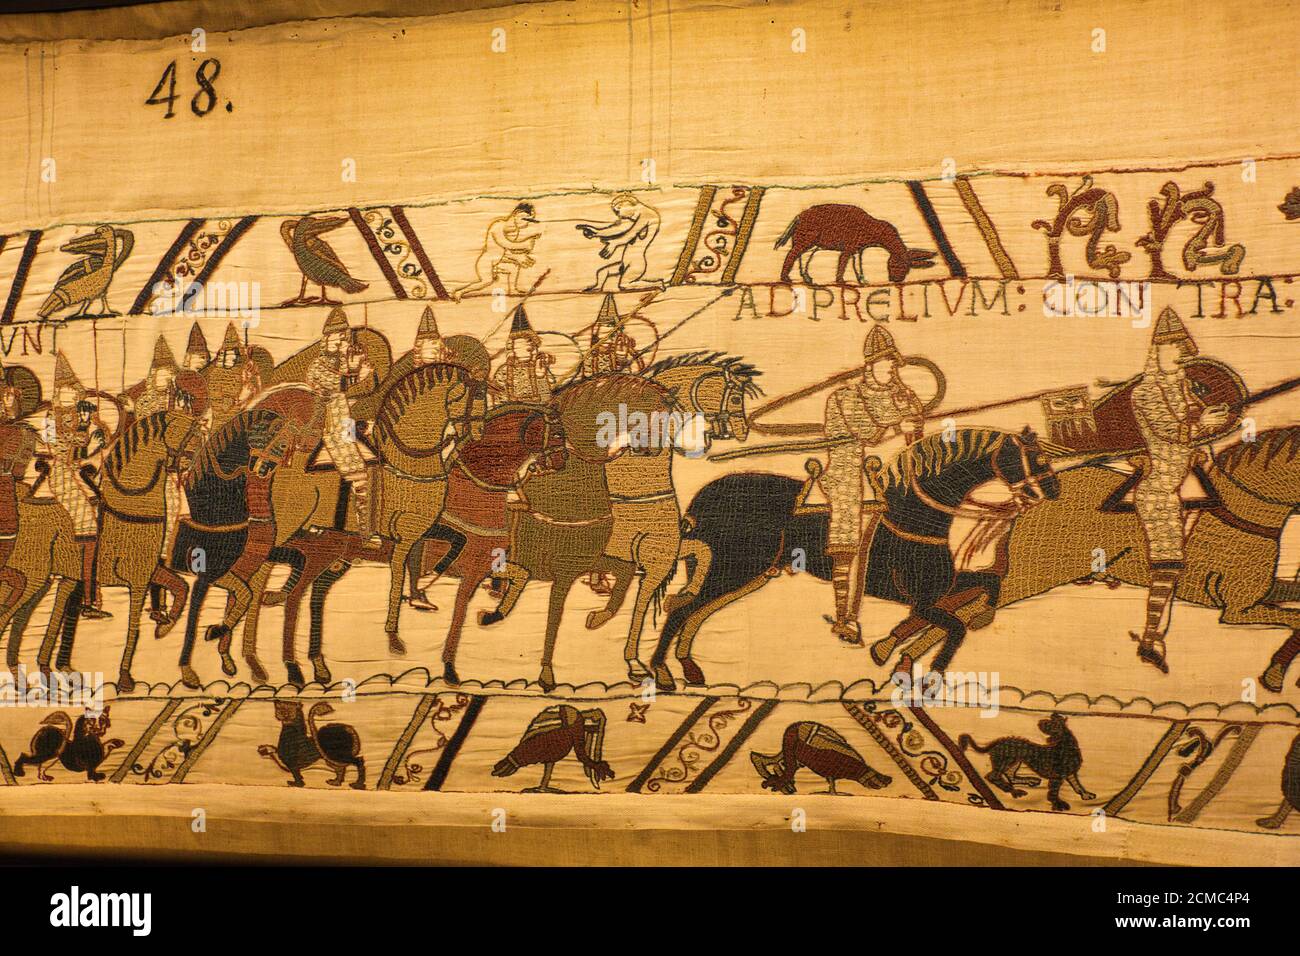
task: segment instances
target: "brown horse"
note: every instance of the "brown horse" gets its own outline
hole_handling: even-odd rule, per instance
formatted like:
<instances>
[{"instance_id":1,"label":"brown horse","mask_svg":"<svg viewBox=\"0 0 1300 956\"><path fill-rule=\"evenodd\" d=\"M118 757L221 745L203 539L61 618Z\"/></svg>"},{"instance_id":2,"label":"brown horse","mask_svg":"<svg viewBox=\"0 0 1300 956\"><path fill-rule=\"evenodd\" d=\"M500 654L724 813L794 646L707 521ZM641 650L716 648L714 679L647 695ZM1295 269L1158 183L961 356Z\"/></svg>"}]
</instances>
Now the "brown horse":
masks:
<instances>
[{"instance_id":1,"label":"brown horse","mask_svg":"<svg viewBox=\"0 0 1300 956\"><path fill-rule=\"evenodd\" d=\"M170 631L183 611L190 586L177 574L158 561L166 534L165 520L176 521L177 515L166 515L165 483L174 480L172 472L199 432L199 422L181 411L162 411L134 421L126 427L105 456L100 487L100 520L97 553L97 579L101 586L121 586L129 589L129 609L126 638L117 686L119 693L130 693L136 684L130 672L138 640L141 612L151 584L165 589L171 597L166 615L161 615L154 635L160 639Z\"/></svg>"},{"instance_id":2,"label":"brown horse","mask_svg":"<svg viewBox=\"0 0 1300 956\"><path fill-rule=\"evenodd\" d=\"M448 573L460 580L443 650L444 678L453 685L461 682L454 663L469 603L478 586L493 573L494 562L509 549L509 492L532 475L558 472L567 461L562 428L555 412L543 406L513 403L495 407L485 418L483 438L464 444L449 479L445 510L431 534L449 545L441 555L427 545L422 552L425 565L418 570L417 577L430 563L436 578Z\"/></svg>"},{"instance_id":3,"label":"brown horse","mask_svg":"<svg viewBox=\"0 0 1300 956\"><path fill-rule=\"evenodd\" d=\"M862 259L865 249L879 247L888 253L887 269L889 282L902 282L911 269L933 267L934 251L907 248L893 224L876 218L858 206L829 203L811 206L795 217L775 244L775 248L792 243L782 268L781 281L789 284L791 269L797 261L803 281L811 286L814 282L809 272L812 256L820 249L840 252L835 282L842 285L846 267L852 260L859 284L867 284Z\"/></svg>"},{"instance_id":4,"label":"brown horse","mask_svg":"<svg viewBox=\"0 0 1300 956\"><path fill-rule=\"evenodd\" d=\"M616 612L627 592L636 568L632 562L609 557L605 552L615 525L605 467L615 449L604 441L603 414L616 409L632 385L638 389L646 383L629 375L621 374L580 381L561 389L555 400L569 453L563 471L531 474L519 490L525 504L512 518L507 557L495 571L507 584L497 610L480 613L479 624L490 627L510 614L530 580L551 581L544 647L538 682L548 692L556 687L552 661L566 597L577 579L591 571L611 572L615 579L606 610L589 614L588 627L597 627Z\"/></svg>"}]
</instances>

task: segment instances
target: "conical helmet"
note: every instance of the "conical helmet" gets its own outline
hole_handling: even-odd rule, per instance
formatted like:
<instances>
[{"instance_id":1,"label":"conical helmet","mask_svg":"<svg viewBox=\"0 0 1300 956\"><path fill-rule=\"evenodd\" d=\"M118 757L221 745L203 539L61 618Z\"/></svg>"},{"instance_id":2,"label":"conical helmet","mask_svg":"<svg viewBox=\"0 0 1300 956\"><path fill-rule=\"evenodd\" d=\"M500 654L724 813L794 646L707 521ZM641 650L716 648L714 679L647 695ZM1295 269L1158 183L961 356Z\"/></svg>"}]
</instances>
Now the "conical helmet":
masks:
<instances>
[{"instance_id":1,"label":"conical helmet","mask_svg":"<svg viewBox=\"0 0 1300 956\"><path fill-rule=\"evenodd\" d=\"M595 325L591 326L591 342L596 342L600 339L612 337L619 329L623 328L623 316L619 316L619 308L615 302L613 293L606 293L601 301L601 309L595 317Z\"/></svg>"},{"instance_id":2,"label":"conical helmet","mask_svg":"<svg viewBox=\"0 0 1300 956\"><path fill-rule=\"evenodd\" d=\"M332 334L348 332L350 328L347 316L342 307L335 306L330 312L322 328L322 336L328 336Z\"/></svg>"},{"instance_id":3,"label":"conical helmet","mask_svg":"<svg viewBox=\"0 0 1300 956\"><path fill-rule=\"evenodd\" d=\"M192 326L190 331L185 355L183 360L186 367L194 369L200 368L210 362L211 357L205 337L199 325L196 321Z\"/></svg>"},{"instance_id":4,"label":"conical helmet","mask_svg":"<svg viewBox=\"0 0 1300 956\"><path fill-rule=\"evenodd\" d=\"M868 365L886 357L901 358L891 334L880 325L876 325L872 329L865 340L863 353L864 363Z\"/></svg>"},{"instance_id":5,"label":"conical helmet","mask_svg":"<svg viewBox=\"0 0 1300 956\"><path fill-rule=\"evenodd\" d=\"M433 311L430 306L426 306L422 314L417 331L416 338L417 342L427 339L436 339L441 337Z\"/></svg>"},{"instance_id":6,"label":"conical helmet","mask_svg":"<svg viewBox=\"0 0 1300 956\"><path fill-rule=\"evenodd\" d=\"M173 354L164 336L160 335L156 342L150 371L154 372L160 369L167 369L174 373L178 370Z\"/></svg>"},{"instance_id":7,"label":"conical helmet","mask_svg":"<svg viewBox=\"0 0 1300 956\"><path fill-rule=\"evenodd\" d=\"M236 327L233 322L229 322L225 332L222 344L222 351L231 351L242 352L243 348L243 344Z\"/></svg>"},{"instance_id":8,"label":"conical helmet","mask_svg":"<svg viewBox=\"0 0 1300 956\"><path fill-rule=\"evenodd\" d=\"M56 354L56 360L54 376L54 389L56 393L61 390L67 388L74 389L79 395L84 393L84 388L74 372L64 353L61 351Z\"/></svg>"},{"instance_id":9,"label":"conical helmet","mask_svg":"<svg viewBox=\"0 0 1300 956\"><path fill-rule=\"evenodd\" d=\"M1166 307L1159 315L1154 329L1151 342L1152 346L1156 346L1164 344L1179 344L1187 355L1198 355L1198 349L1180 317L1171 307Z\"/></svg>"}]
</instances>

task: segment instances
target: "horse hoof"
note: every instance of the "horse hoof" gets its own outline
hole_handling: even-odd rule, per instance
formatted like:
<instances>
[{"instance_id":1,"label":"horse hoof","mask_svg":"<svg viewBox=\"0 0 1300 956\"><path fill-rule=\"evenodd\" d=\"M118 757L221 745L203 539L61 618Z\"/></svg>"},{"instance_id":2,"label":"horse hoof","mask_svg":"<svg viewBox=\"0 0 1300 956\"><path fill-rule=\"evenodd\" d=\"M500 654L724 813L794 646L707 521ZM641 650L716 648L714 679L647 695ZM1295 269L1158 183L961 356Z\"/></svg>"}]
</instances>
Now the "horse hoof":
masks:
<instances>
[{"instance_id":1,"label":"horse hoof","mask_svg":"<svg viewBox=\"0 0 1300 956\"><path fill-rule=\"evenodd\" d=\"M886 665L896 646L896 639L891 636L877 641L871 645L870 652L872 659L878 666L882 666Z\"/></svg>"},{"instance_id":2,"label":"horse hoof","mask_svg":"<svg viewBox=\"0 0 1300 956\"><path fill-rule=\"evenodd\" d=\"M586 629L591 630L599 628L613 618L614 613L606 609L589 612L586 619Z\"/></svg>"},{"instance_id":3,"label":"horse hoof","mask_svg":"<svg viewBox=\"0 0 1300 956\"><path fill-rule=\"evenodd\" d=\"M434 612L438 611L437 605L428 600L424 592L420 591L413 594L408 600L410 607L414 610L424 612Z\"/></svg>"},{"instance_id":4,"label":"horse hoof","mask_svg":"<svg viewBox=\"0 0 1300 956\"><path fill-rule=\"evenodd\" d=\"M1280 665L1272 662L1260 678L1261 684L1268 690L1275 693L1282 692L1285 673L1285 669Z\"/></svg>"},{"instance_id":5,"label":"horse hoof","mask_svg":"<svg viewBox=\"0 0 1300 956\"><path fill-rule=\"evenodd\" d=\"M228 654L221 654L221 663L221 669L226 676L234 677L238 674L237 667L232 657Z\"/></svg>"},{"instance_id":6,"label":"horse hoof","mask_svg":"<svg viewBox=\"0 0 1300 956\"><path fill-rule=\"evenodd\" d=\"M109 612L97 607L84 605L80 608L79 615L82 619L89 620L98 620L111 619L113 615Z\"/></svg>"},{"instance_id":7,"label":"horse hoof","mask_svg":"<svg viewBox=\"0 0 1300 956\"><path fill-rule=\"evenodd\" d=\"M460 684L461 680L453 664L445 661L444 666L443 679L449 684L454 686Z\"/></svg>"},{"instance_id":8,"label":"horse hoof","mask_svg":"<svg viewBox=\"0 0 1300 956\"><path fill-rule=\"evenodd\" d=\"M120 694L132 694L135 688L136 682L128 671L124 670L120 672L117 682L117 692Z\"/></svg>"},{"instance_id":9,"label":"horse hoof","mask_svg":"<svg viewBox=\"0 0 1300 956\"><path fill-rule=\"evenodd\" d=\"M402 657L406 655L407 651L405 644L396 633L388 633L388 645L389 651L393 656Z\"/></svg>"},{"instance_id":10,"label":"horse hoof","mask_svg":"<svg viewBox=\"0 0 1300 956\"><path fill-rule=\"evenodd\" d=\"M683 670L686 683L689 686L705 686L706 682L705 676L701 668L689 657L679 658L679 663Z\"/></svg>"},{"instance_id":11,"label":"horse hoof","mask_svg":"<svg viewBox=\"0 0 1300 956\"><path fill-rule=\"evenodd\" d=\"M628 676L631 681L638 684L642 683L646 679L652 676L651 671L638 659L633 658L626 661L628 669Z\"/></svg>"},{"instance_id":12,"label":"horse hoof","mask_svg":"<svg viewBox=\"0 0 1300 956\"><path fill-rule=\"evenodd\" d=\"M181 667L181 681L184 686L194 690L202 690L202 684L197 674L189 665Z\"/></svg>"},{"instance_id":13,"label":"horse hoof","mask_svg":"<svg viewBox=\"0 0 1300 956\"><path fill-rule=\"evenodd\" d=\"M490 626L500 622L505 616L499 611L495 610L493 611L479 611L478 616L478 623L482 626Z\"/></svg>"},{"instance_id":14,"label":"horse hoof","mask_svg":"<svg viewBox=\"0 0 1300 956\"><path fill-rule=\"evenodd\" d=\"M287 677L288 682L299 690L302 690L306 685L303 673L299 665L295 662L285 662Z\"/></svg>"},{"instance_id":15,"label":"horse hoof","mask_svg":"<svg viewBox=\"0 0 1300 956\"><path fill-rule=\"evenodd\" d=\"M314 679L324 686L328 686L332 681L332 675L323 658L318 656L311 658L314 674Z\"/></svg>"},{"instance_id":16,"label":"horse hoof","mask_svg":"<svg viewBox=\"0 0 1300 956\"><path fill-rule=\"evenodd\" d=\"M171 631L175 625L176 620L166 619L157 623L154 632L154 636L156 640L166 637Z\"/></svg>"},{"instance_id":17,"label":"horse hoof","mask_svg":"<svg viewBox=\"0 0 1300 956\"><path fill-rule=\"evenodd\" d=\"M281 606L287 602L287 594L283 591L267 591L262 594L261 604L268 607Z\"/></svg>"},{"instance_id":18,"label":"horse hoof","mask_svg":"<svg viewBox=\"0 0 1300 956\"><path fill-rule=\"evenodd\" d=\"M539 673L538 682L544 692L549 693L553 691L557 686L554 675L553 669L551 665L544 665Z\"/></svg>"},{"instance_id":19,"label":"horse hoof","mask_svg":"<svg viewBox=\"0 0 1300 956\"><path fill-rule=\"evenodd\" d=\"M676 691L676 683L671 673L665 665L661 663L654 665L654 674L656 690L665 693L672 693Z\"/></svg>"},{"instance_id":20,"label":"horse hoof","mask_svg":"<svg viewBox=\"0 0 1300 956\"><path fill-rule=\"evenodd\" d=\"M245 660L250 670L250 675L253 681L257 683L267 683L269 679L269 675L258 659L254 657L246 657Z\"/></svg>"}]
</instances>

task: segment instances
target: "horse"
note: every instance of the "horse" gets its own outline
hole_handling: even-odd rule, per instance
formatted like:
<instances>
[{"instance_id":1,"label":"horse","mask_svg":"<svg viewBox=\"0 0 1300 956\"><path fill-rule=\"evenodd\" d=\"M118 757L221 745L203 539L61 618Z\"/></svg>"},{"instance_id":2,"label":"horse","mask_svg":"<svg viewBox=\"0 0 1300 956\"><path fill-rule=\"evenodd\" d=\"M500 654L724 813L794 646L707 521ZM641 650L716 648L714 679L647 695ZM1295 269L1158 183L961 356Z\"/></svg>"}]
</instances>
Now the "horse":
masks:
<instances>
[{"instance_id":1,"label":"horse","mask_svg":"<svg viewBox=\"0 0 1300 956\"><path fill-rule=\"evenodd\" d=\"M55 666L63 672L71 668L71 655L83 592L80 542L76 538L72 520L67 511L53 499L34 499L26 485L19 483L17 501L18 526L13 548L6 567L12 568L21 585L0 608L0 634L10 628L6 662L11 671L19 667L22 636L31 617L57 577L55 598L37 660L41 672L48 676L56 642L61 640Z\"/></svg>"},{"instance_id":2,"label":"horse","mask_svg":"<svg viewBox=\"0 0 1300 956\"><path fill-rule=\"evenodd\" d=\"M531 474L559 472L568 461L562 428L556 412L545 406L509 402L492 409L485 418L482 438L464 443L449 478L447 497L442 516L425 539L441 540L449 545L441 555L425 545L421 568L413 568L412 594L418 592L418 579L431 561L435 580L446 573L459 578L459 583L443 649L444 679L453 686L460 683L455 661L469 603L478 586L493 573L495 556L509 552L508 494ZM528 469L521 480L521 469Z\"/></svg>"},{"instance_id":3,"label":"horse","mask_svg":"<svg viewBox=\"0 0 1300 956\"><path fill-rule=\"evenodd\" d=\"M129 589L129 609L126 640L121 661L117 688L120 693L130 693L136 684L130 672L138 639L141 613L151 584L165 589L171 597L167 612L156 625L155 636L161 638L171 630L184 608L189 590L188 583L158 560L166 535L165 520L178 520L176 515L165 516L165 482L171 480L169 468L175 467L199 429L199 421L180 411L161 411L131 422L106 451L100 486L97 577L100 586L121 586Z\"/></svg>"},{"instance_id":4,"label":"horse","mask_svg":"<svg viewBox=\"0 0 1300 956\"><path fill-rule=\"evenodd\" d=\"M645 384L636 382L634 375L620 374L576 381L559 390L554 399L568 449L567 463L561 471L531 474L519 489L525 505L513 515L506 561L494 573L505 581L505 589L496 609L479 613L480 626L494 625L510 614L530 580L537 579L551 582L544 646L538 681L547 693L556 687L552 661L565 601L575 581L590 571L612 572L615 580L605 610L590 613L586 624L593 629L613 616L628 591L636 565L605 553L614 524L605 466L618 447L611 448L602 429L603 415Z\"/></svg>"},{"instance_id":5,"label":"horse","mask_svg":"<svg viewBox=\"0 0 1300 956\"><path fill-rule=\"evenodd\" d=\"M1198 474L1209 500L1185 506L1196 515L1185 541L1185 567L1176 587L1175 597L1194 605L1219 609L1221 623L1232 625L1267 625L1289 629L1289 636L1273 654L1259 681L1273 693L1281 692L1286 671L1300 652L1300 611L1280 605L1300 599L1300 582L1276 579L1282 530L1289 516L1300 507L1300 425L1258 432L1253 441L1238 441L1218 451ZM1143 533L1132 505L1123 499L1142 477L1141 467L1130 475L1094 460L1060 471L1061 497L1016 519L1009 540L1009 567L998 603L1002 607L1067 583L1120 582L1143 588L1150 585L1150 570ZM1097 548L1106 556L1105 571L1099 573L1093 566Z\"/></svg>"},{"instance_id":6,"label":"horse","mask_svg":"<svg viewBox=\"0 0 1300 956\"><path fill-rule=\"evenodd\" d=\"M191 515L180 520L172 550L165 563L174 571L196 575L179 663L183 685L197 690L203 686L191 664L199 617L208 589L214 584L229 591L238 588L249 590L249 582L229 573L244 556L250 532L250 518L247 485L250 478L266 479L268 469L290 440L286 420L270 409L248 409L238 412L211 434L199 449L183 484ZM230 628L214 624L204 637L216 641L223 672L230 677L238 672L229 651Z\"/></svg>"},{"instance_id":7,"label":"horse","mask_svg":"<svg viewBox=\"0 0 1300 956\"><path fill-rule=\"evenodd\" d=\"M926 621L942 631L945 644L933 662L934 670L945 671L965 637L967 625L943 606L946 597L970 591L984 593L991 604L997 600L1001 582L996 571L958 570L947 540L955 517L970 515L993 521L984 527L1003 528L1008 513L1056 497L1060 490L1053 468L1030 429L1014 434L989 429L966 428L949 435L933 434L904 449L880 478L883 506L866 547L864 593L909 607L910 613L895 632ZM791 569L797 553L806 556L806 572L829 582L833 565L825 553L829 527L828 511L804 505L810 483L786 476L763 473L734 473L708 483L686 509L691 538L703 541L715 557L698 596L669 612L652 661L659 689L670 693L676 686L664 666L669 648L674 646L688 686L704 686L706 677L690 654L700 627L715 613ZM1005 511L982 512L963 503L974 488L995 479L1012 489L1013 499ZM808 470L814 478L820 470L813 461Z\"/></svg>"},{"instance_id":8,"label":"horse","mask_svg":"<svg viewBox=\"0 0 1300 956\"><path fill-rule=\"evenodd\" d=\"M373 489L379 514L377 533L393 542L389 556L390 584L385 628L391 654L404 655L405 647L398 637L398 622L407 559L414 545L437 523L446 499L450 466L461 442L482 436L483 421L472 414L484 387L464 367L443 362L417 367L401 377L388 388L376 414L370 436L380 461L378 487Z\"/></svg>"},{"instance_id":9,"label":"horse","mask_svg":"<svg viewBox=\"0 0 1300 956\"><path fill-rule=\"evenodd\" d=\"M715 352L694 352L663 359L638 374L646 383L639 388L626 389L627 418L639 412L650 422L643 439L622 450L608 461L605 468L614 522L605 555L634 563L639 573L639 581L624 653L629 678L639 684L653 673L640 659L640 639L651 603L669 610L690 600L698 592L711 564L711 553L702 541L683 537L681 512L672 476L674 453L704 453L716 439L746 440L748 433L745 396L760 394L754 379L759 373L740 359ZM687 582L676 595L664 598L679 560L685 559L690 574ZM599 627L615 613L608 609L596 612L588 626ZM694 418L704 425L695 435L686 423Z\"/></svg>"}]
</instances>

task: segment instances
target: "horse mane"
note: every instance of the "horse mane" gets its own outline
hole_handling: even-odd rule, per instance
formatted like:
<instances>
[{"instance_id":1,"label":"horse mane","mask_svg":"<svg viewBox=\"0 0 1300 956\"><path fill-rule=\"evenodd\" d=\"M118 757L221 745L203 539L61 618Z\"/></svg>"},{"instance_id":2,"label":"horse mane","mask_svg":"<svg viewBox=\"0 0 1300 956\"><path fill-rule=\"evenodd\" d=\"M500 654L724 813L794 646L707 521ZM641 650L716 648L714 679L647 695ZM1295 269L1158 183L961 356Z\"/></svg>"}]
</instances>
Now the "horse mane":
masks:
<instances>
[{"instance_id":1,"label":"horse mane","mask_svg":"<svg viewBox=\"0 0 1300 956\"><path fill-rule=\"evenodd\" d=\"M599 405L606 402L633 401L647 395L652 395L667 407L671 407L672 402L668 389L642 376L626 372L617 372L578 380L568 383L555 392L560 405L570 406L576 403L586 401Z\"/></svg>"},{"instance_id":2,"label":"horse mane","mask_svg":"<svg viewBox=\"0 0 1300 956\"><path fill-rule=\"evenodd\" d=\"M886 472L886 487L891 490L906 482L909 476L923 477L935 473L951 465L972 460L989 452L998 441L1006 437L1006 433L990 428L969 428L958 430L950 441L941 433L935 433L921 439L898 454Z\"/></svg>"},{"instance_id":3,"label":"horse mane","mask_svg":"<svg viewBox=\"0 0 1300 956\"><path fill-rule=\"evenodd\" d=\"M1240 440L1219 452L1215 458L1216 464L1226 473L1230 474L1243 465L1251 463L1263 454L1265 469L1278 457L1286 464L1295 459L1300 450L1300 426L1293 425L1264 431L1253 441Z\"/></svg>"},{"instance_id":4,"label":"horse mane","mask_svg":"<svg viewBox=\"0 0 1300 956\"><path fill-rule=\"evenodd\" d=\"M220 469L218 460L238 436L252 430L264 430L271 422L283 420L279 414L268 409L255 408L241 410L209 436L197 455L189 475L190 484Z\"/></svg>"},{"instance_id":5,"label":"horse mane","mask_svg":"<svg viewBox=\"0 0 1300 956\"><path fill-rule=\"evenodd\" d=\"M471 380L468 372L462 365L440 362L418 367L405 374L386 391L376 418L400 418L412 404L432 388L452 383L459 384Z\"/></svg>"},{"instance_id":6,"label":"horse mane","mask_svg":"<svg viewBox=\"0 0 1300 956\"><path fill-rule=\"evenodd\" d=\"M106 460L106 466L118 472L127 466L136 452L145 445L163 434L166 428L167 410L162 410L140 418L136 418L114 444L113 448Z\"/></svg>"},{"instance_id":7,"label":"horse mane","mask_svg":"<svg viewBox=\"0 0 1300 956\"><path fill-rule=\"evenodd\" d=\"M764 393L754 380L761 373L758 369L738 356L732 356L720 351L699 350L671 356L658 360L643 370L640 375L647 378L652 378L664 372L675 369L719 365L732 376L741 381L745 394L750 397L759 397Z\"/></svg>"}]
</instances>

